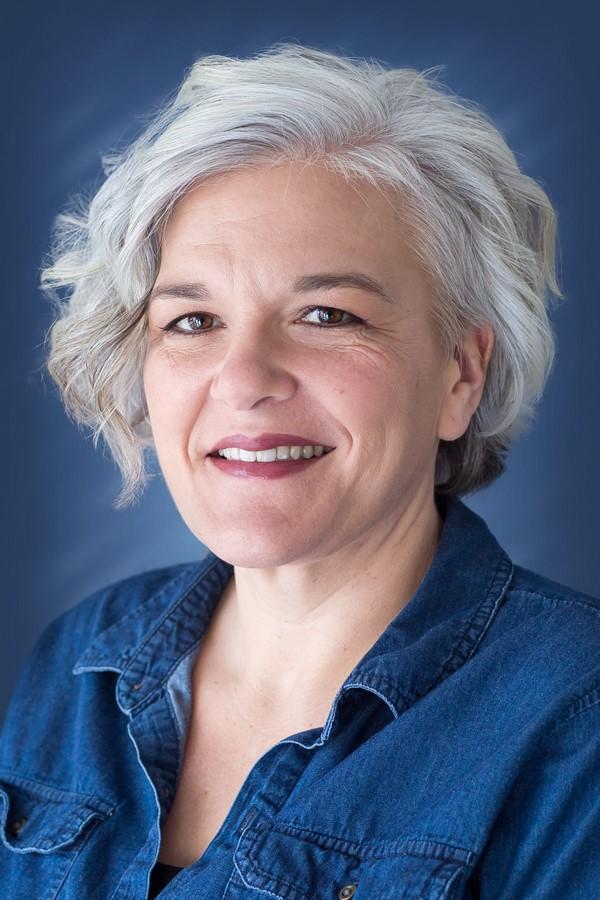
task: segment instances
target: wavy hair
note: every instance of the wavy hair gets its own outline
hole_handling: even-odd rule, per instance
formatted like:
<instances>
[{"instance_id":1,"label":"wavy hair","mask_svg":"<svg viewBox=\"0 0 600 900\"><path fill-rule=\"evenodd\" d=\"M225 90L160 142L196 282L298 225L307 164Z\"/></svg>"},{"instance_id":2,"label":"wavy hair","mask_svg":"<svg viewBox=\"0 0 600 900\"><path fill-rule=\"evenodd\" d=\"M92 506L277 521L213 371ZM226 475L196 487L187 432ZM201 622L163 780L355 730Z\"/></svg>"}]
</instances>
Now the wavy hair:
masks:
<instances>
[{"instance_id":1,"label":"wavy hair","mask_svg":"<svg viewBox=\"0 0 600 900\"><path fill-rule=\"evenodd\" d=\"M66 411L75 422L93 429L94 447L102 436L122 474L122 489L114 505L119 509L137 499L148 478L144 450L153 446L141 371L147 344L146 302L158 272L162 231L177 200L204 179L239 168L298 160L319 163L354 183L366 182L386 192L399 217L410 223L411 248L430 275L435 288L434 318L444 352L455 353L468 326L490 322L495 338L481 400L463 436L439 443L435 474L436 491L461 495L475 492L504 473L509 443L529 425L553 363L556 345L548 313L549 301L562 297L555 275L556 214L546 193L534 179L524 174L500 132L477 105L458 97L438 81L439 69L389 68L377 60L352 58L293 43L279 43L248 59L209 55L196 60L179 87L154 115L141 135L125 148L103 157L105 180L91 199L78 198L55 220L52 245L41 272L41 285L56 312L45 339L51 345L44 365L59 388Z\"/></svg>"}]
</instances>

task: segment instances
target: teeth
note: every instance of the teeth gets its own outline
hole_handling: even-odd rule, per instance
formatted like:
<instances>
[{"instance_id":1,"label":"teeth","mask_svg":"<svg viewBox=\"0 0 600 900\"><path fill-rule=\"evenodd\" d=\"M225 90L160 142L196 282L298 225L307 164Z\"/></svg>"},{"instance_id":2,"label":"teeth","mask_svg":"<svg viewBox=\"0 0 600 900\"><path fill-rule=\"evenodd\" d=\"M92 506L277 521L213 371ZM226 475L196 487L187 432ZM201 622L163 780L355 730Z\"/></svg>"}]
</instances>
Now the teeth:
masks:
<instances>
[{"instance_id":1,"label":"teeth","mask_svg":"<svg viewBox=\"0 0 600 900\"><path fill-rule=\"evenodd\" d=\"M256 461L261 462L271 462L275 461L277 457L277 453L276 448L266 450L262 451L257 451L256 456Z\"/></svg>"},{"instance_id":2,"label":"teeth","mask_svg":"<svg viewBox=\"0 0 600 900\"><path fill-rule=\"evenodd\" d=\"M272 462L278 460L287 460L289 459L298 460L302 458L308 459L314 456L319 457L332 451L320 445L294 446L287 445L258 451L250 451L236 447L220 449L218 455L227 459L231 459L249 462Z\"/></svg>"}]
</instances>

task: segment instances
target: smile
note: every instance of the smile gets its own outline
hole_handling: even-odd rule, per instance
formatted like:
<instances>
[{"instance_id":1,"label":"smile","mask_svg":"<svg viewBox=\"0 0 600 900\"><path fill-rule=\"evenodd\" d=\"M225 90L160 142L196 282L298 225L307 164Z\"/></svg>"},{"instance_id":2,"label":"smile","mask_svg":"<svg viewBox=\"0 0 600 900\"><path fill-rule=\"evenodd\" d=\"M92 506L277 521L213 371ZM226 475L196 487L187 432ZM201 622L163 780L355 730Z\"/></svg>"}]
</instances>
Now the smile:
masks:
<instances>
[{"instance_id":1,"label":"smile","mask_svg":"<svg viewBox=\"0 0 600 900\"><path fill-rule=\"evenodd\" d=\"M324 465L324 459L332 453L334 449L317 448L321 452L314 453L315 448L311 446L303 447L289 447L285 446L262 451L248 451L238 448L225 448L207 457L211 464L225 474L236 477L270 480L300 473L318 464ZM278 456L280 451L287 452L287 455ZM238 455L226 455L231 452Z\"/></svg>"},{"instance_id":2,"label":"smile","mask_svg":"<svg viewBox=\"0 0 600 900\"><path fill-rule=\"evenodd\" d=\"M235 447L220 449L214 456L218 455L227 459L240 460L246 462L268 463L283 460L292 460L309 459L313 457L319 457L332 451L331 449L320 445L313 445L297 446L283 445L268 449L253 451Z\"/></svg>"}]
</instances>

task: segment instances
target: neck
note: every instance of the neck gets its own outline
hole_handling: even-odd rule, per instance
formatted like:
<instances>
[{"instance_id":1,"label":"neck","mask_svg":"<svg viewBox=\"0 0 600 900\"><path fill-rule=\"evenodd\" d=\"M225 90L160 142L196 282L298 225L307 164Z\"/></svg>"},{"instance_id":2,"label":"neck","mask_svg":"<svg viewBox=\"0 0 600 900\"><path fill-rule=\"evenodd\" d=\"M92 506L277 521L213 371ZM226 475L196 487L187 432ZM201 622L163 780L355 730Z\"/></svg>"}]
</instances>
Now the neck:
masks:
<instances>
[{"instance_id":1,"label":"neck","mask_svg":"<svg viewBox=\"0 0 600 900\"><path fill-rule=\"evenodd\" d=\"M231 687L265 717L292 706L306 711L326 709L345 678L415 593L433 560L443 523L432 497L430 505L420 507L416 516L410 510L379 543L363 541L360 547L345 548L343 552L307 565L282 566L266 570L237 567L221 598L205 640L205 651L219 675L220 683Z\"/></svg>"}]
</instances>

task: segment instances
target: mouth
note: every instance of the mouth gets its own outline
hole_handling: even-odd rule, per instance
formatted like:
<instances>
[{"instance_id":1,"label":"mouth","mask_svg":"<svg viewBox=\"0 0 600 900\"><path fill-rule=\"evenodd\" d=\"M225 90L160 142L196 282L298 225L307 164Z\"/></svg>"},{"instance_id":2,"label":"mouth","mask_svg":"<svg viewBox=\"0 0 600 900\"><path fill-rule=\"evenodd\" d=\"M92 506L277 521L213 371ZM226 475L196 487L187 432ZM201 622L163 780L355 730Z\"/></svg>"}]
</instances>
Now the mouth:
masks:
<instances>
[{"instance_id":1,"label":"mouth","mask_svg":"<svg viewBox=\"0 0 600 900\"><path fill-rule=\"evenodd\" d=\"M288 447L298 447L302 448L310 446L316 447L320 446L328 450L332 448L323 441L317 438L288 433L277 433L273 432L249 436L242 434L230 434L219 439L210 450L208 455L212 455L222 450L235 448L246 451L262 451Z\"/></svg>"},{"instance_id":2,"label":"mouth","mask_svg":"<svg viewBox=\"0 0 600 900\"><path fill-rule=\"evenodd\" d=\"M313 467L325 466L324 459L333 453L335 448L325 448L321 445L290 446L285 445L260 451L247 451L240 448L224 448L209 454L210 466L224 475L245 479L247 483L258 483L285 478L302 473Z\"/></svg>"},{"instance_id":3,"label":"mouth","mask_svg":"<svg viewBox=\"0 0 600 900\"><path fill-rule=\"evenodd\" d=\"M281 445L276 447L263 450L248 450L236 447L222 448L207 455L211 458L261 465L279 462L295 462L325 456L332 452L335 448L318 445Z\"/></svg>"}]
</instances>

